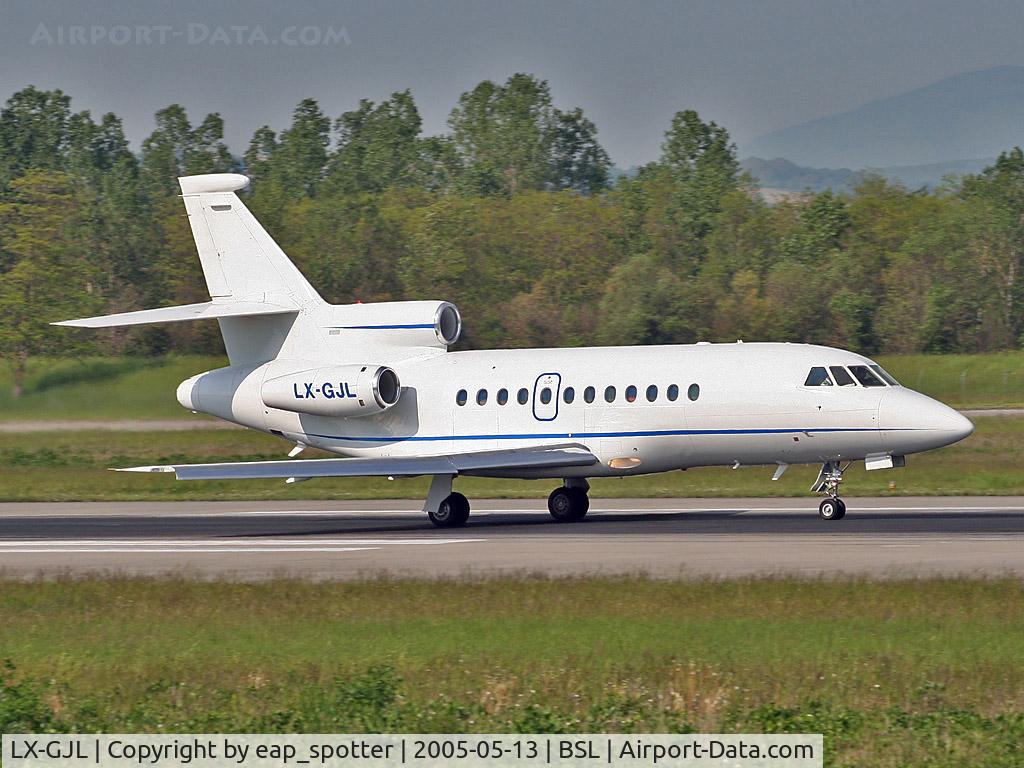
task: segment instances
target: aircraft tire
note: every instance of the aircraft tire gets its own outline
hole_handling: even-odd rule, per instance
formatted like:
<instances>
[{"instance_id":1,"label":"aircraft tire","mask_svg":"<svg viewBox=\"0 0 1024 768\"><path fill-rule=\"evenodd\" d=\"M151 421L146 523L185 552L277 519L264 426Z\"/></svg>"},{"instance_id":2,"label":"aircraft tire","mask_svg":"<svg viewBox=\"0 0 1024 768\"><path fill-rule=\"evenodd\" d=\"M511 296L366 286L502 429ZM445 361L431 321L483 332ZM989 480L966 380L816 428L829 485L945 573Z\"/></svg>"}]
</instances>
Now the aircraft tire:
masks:
<instances>
[{"instance_id":1,"label":"aircraft tire","mask_svg":"<svg viewBox=\"0 0 1024 768\"><path fill-rule=\"evenodd\" d=\"M589 498L583 489L575 488L568 488L563 486L555 489L549 496L548 503L549 512L556 522L574 522L583 519L589 508Z\"/></svg>"},{"instance_id":2,"label":"aircraft tire","mask_svg":"<svg viewBox=\"0 0 1024 768\"><path fill-rule=\"evenodd\" d=\"M437 512L428 511L428 517L433 525L439 528L450 528L461 527L465 525L470 515L470 505L468 500L463 494L455 492L451 494L442 501Z\"/></svg>"},{"instance_id":3,"label":"aircraft tire","mask_svg":"<svg viewBox=\"0 0 1024 768\"><path fill-rule=\"evenodd\" d=\"M822 519L831 521L841 519L845 516L846 509L845 504L842 500L838 499L827 498L820 503L819 508L819 514Z\"/></svg>"},{"instance_id":4,"label":"aircraft tire","mask_svg":"<svg viewBox=\"0 0 1024 768\"><path fill-rule=\"evenodd\" d=\"M573 520L582 520L586 515L589 509L589 497L585 490L581 488L574 488L569 489L574 497L574 515Z\"/></svg>"}]
</instances>

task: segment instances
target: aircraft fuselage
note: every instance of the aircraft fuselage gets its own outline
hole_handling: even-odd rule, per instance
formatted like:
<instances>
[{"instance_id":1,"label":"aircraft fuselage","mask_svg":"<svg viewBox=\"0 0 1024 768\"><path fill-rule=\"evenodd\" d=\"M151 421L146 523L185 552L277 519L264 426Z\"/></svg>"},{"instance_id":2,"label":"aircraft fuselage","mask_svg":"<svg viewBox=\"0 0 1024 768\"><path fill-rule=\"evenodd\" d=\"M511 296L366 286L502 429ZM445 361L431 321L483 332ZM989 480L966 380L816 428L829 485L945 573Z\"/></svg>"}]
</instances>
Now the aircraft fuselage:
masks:
<instances>
[{"instance_id":1,"label":"aircraft fuselage","mask_svg":"<svg viewBox=\"0 0 1024 768\"><path fill-rule=\"evenodd\" d=\"M614 476L718 465L819 463L888 455L899 456L952 444L974 429L965 417L941 403L900 385L805 385L811 367L871 366L874 361L844 350L806 344L738 343L621 347L495 350L440 353L383 363L393 367L403 383L398 404L383 413L356 418L333 418L265 408L256 396L259 374L243 376L227 411L212 414L292 440L347 456L405 456L512 448L518 445L582 444L601 459L598 466L558 470L556 476ZM351 396L345 382L310 381L294 388L297 400ZM552 476L543 469L488 473L520 477Z\"/></svg>"}]
</instances>

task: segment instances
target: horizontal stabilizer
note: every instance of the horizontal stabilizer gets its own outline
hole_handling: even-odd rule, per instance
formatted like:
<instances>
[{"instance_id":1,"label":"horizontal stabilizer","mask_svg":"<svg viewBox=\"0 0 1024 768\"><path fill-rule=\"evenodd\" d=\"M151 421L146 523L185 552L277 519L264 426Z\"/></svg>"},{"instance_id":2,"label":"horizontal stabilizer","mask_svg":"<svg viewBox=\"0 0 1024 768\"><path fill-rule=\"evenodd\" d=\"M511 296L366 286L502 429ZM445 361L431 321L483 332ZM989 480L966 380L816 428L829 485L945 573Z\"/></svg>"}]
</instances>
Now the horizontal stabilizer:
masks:
<instances>
[{"instance_id":1,"label":"horizontal stabilizer","mask_svg":"<svg viewBox=\"0 0 1024 768\"><path fill-rule=\"evenodd\" d=\"M465 453L427 457L348 458L148 466L127 468L117 471L146 472L174 472L179 480L222 479L250 479L342 477L357 476L395 476L479 474L495 471L577 466L590 466L598 461L584 446L566 445Z\"/></svg>"},{"instance_id":2,"label":"horizontal stabilizer","mask_svg":"<svg viewBox=\"0 0 1024 768\"><path fill-rule=\"evenodd\" d=\"M153 323L177 322L204 319L293 313L298 312L297 308L292 308L260 302L208 302L152 309L51 323L52 325L87 328L101 328L138 325Z\"/></svg>"}]
</instances>

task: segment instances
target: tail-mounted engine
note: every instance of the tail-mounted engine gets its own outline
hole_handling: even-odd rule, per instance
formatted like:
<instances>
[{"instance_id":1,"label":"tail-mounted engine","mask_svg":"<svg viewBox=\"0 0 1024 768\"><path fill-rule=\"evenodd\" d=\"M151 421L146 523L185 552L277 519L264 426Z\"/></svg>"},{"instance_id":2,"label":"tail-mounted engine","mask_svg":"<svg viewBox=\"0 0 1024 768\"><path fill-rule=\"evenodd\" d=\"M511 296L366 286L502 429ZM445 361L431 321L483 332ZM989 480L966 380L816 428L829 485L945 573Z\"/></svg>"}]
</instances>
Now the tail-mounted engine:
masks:
<instances>
[{"instance_id":1,"label":"tail-mounted engine","mask_svg":"<svg viewBox=\"0 0 1024 768\"><path fill-rule=\"evenodd\" d=\"M310 415L347 418L367 416L385 411L397 404L401 395L401 384L395 370L377 364L324 366L302 360L276 360L259 366L234 366L215 370L192 377L178 385L177 396L179 403L186 408L242 423L259 423L268 408Z\"/></svg>"},{"instance_id":2,"label":"tail-mounted engine","mask_svg":"<svg viewBox=\"0 0 1024 768\"><path fill-rule=\"evenodd\" d=\"M401 387L397 374L390 367L369 365L346 365L322 367L265 379L261 388L261 399L267 407L312 415L336 417L355 417L379 413L395 405L399 399Z\"/></svg>"},{"instance_id":3,"label":"tail-mounted engine","mask_svg":"<svg viewBox=\"0 0 1024 768\"><path fill-rule=\"evenodd\" d=\"M462 323L458 309L452 303L441 301L404 301L329 306L328 339L335 338L348 349L371 349L377 347L437 348L446 349L457 341L461 333Z\"/></svg>"}]
</instances>

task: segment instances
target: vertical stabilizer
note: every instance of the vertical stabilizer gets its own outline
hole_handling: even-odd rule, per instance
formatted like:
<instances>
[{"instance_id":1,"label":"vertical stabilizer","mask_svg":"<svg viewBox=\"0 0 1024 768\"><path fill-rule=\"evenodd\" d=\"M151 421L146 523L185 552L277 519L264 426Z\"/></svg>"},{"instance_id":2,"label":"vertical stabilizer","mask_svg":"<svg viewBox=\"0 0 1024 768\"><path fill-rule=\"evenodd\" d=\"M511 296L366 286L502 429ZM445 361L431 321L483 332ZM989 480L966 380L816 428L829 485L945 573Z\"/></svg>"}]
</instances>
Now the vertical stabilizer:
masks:
<instances>
[{"instance_id":1,"label":"vertical stabilizer","mask_svg":"<svg viewBox=\"0 0 1024 768\"><path fill-rule=\"evenodd\" d=\"M239 174L209 174L179 178L182 195L210 295L215 303L260 302L298 309L295 315L254 317L227 317L219 320L227 352L232 364L275 358L282 354L293 354L315 342L315 317L326 304L234 192L248 186L249 178Z\"/></svg>"},{"instance_id":2,"label":"vertical stabilizer","mask_svg":"<svg viewBox=\"0 0 1024 768\"><path fill-rule=\"evenodd\" d=\"M236 191L248 185L249 179L241 174L210 174L179 178L183 198L211 297L215 299L267 301L270 296L286 297L299 306L323 303L318 294L236 195Z\"/></svg>"}]
</instances>

